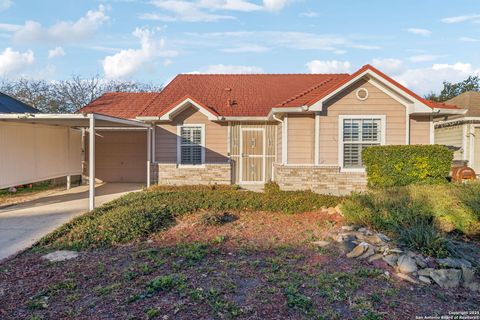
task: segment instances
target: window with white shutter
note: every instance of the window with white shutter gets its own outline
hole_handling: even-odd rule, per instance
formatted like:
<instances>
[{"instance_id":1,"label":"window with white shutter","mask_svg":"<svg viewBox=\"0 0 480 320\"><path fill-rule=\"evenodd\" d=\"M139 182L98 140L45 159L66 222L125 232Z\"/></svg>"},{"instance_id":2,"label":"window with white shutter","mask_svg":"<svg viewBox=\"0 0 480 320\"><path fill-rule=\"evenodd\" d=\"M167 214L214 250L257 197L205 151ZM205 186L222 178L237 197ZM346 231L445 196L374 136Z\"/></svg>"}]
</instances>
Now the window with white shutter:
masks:
<instances>
[{"instance_id":1,"label":"window with white shutter","mask_svg":"<svg viewBox=\"0 0 480 320\"><path fill-rule=\"evenodd\" d=\"M191 125L187 126L180 126L180 155L180 164L185 165L199 165L203 163L204 153L203 140L204 142L204 130L203 126L196 126Z\"/></svg>"},{"instance_id":2,"label":"window with white shutter","mask_svg":"<svg viewBox=\"0 0 480 320\"><path fill-rule=\"evenodd\" d=\"M379 145L383 144L384 137L383 136L383 130L384 122L382 118L357 117L343 117L341 120L341 125L342 127L340 140L341 142L343 160L342 167L346 169L360 169L364 167L361 158L362 150L371 146Z\"/></svg>"}]
</instances>

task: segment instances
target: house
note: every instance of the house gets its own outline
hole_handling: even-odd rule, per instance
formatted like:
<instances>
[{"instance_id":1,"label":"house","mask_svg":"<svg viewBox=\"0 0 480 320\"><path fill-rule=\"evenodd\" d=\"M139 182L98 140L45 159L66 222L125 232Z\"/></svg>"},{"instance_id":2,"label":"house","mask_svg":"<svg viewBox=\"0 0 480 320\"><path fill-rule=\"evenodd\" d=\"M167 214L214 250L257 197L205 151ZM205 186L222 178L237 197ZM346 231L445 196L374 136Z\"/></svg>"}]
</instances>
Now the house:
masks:
<instances>
[{"instance_id":1,"label":"house","mask_svg":"<svg viewBox=\"0 0 480 320\"><path fill-rule=\"evenodd\" d=\"M40 111L24 103L5 94L0 92L0 114L21 113L37 113Z\"/></svg>"},{"instance_id":2,"label":"house","mask_svg":"<svg viewBox=\"0 0 480 320\"><path fill-rule=\"evenodd\" d=\"M460 161L467 162L469 166L473 168L477 174L480 173L480 92L465 92L454 98L447 101L447 103L456 105L466 110L463 114L455 115L446 115L435 118L435 143L451 146L455 148L454 159Z\"/></svg>"},{"instance_id":3,"label":"house","mask_svg":"<svg viewBox=\"0 0 480 320\"><path fill-rule=\"evenodd\" d=\"M97 131L96 177L108 181L132 181L145 179L146 172L150 173L153 181L160 184L260 184L275 180L285 190L311 189L318 192L340 194L363 189L366 184L366 177L361 158L361 150L372 145L434 144L434 116L462 115L463 110L453 105L427 101L370 65L366 65L352 74L277 74L217 75L182 74L173 79L160 93L108 93L81 109L79 113L94 113L123 118L140 120L151 125L150 130L111 130ZM152 151L148 170L144 170L146 149L145 141Z\"/></svg>"}]
</instances>

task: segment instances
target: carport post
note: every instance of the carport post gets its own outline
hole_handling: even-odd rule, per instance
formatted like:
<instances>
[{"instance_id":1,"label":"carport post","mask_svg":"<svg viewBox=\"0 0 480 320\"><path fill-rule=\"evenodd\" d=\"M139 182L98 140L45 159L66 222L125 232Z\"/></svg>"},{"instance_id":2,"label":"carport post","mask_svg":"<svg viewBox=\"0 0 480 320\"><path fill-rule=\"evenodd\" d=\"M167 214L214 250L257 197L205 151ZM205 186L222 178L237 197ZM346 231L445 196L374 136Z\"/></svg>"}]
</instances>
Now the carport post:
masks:
<instances>
[{"instance_id":1,"label":"carport post","mask_svg":"<svg viewBox=\"0 0 480 320\"><path fill-rule=\"evenodd\" d=\"M147 128L147 188L150 187L151 183L151 154L152 140L151 138L152 130L151 128Z\"/></svg>"},{"instance_id":2,"label":"carport post","mask_svg":"<svg viewBox=\"0 0 480 320\"><path fill-rule=\"evenodd\" d=\"M89 166L88 164L89 169L89 212L95 208L95 119L93 114L89 114Z\"/></svg>"}]
</instances>

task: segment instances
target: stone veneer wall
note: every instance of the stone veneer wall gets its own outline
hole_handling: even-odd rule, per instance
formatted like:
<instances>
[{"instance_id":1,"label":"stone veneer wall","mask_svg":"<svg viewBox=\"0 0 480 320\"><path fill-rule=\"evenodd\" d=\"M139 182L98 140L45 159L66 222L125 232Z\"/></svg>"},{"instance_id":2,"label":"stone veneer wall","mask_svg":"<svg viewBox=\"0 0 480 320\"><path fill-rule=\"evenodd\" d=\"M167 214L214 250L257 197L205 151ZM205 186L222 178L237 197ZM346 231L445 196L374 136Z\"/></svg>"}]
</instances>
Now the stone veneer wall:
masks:
<instances>
[{"instance_id":1,"label":"stone veneer wall","mask_svg":"<svg viewBox=\"0 0 480 320\"><path fill-rule=\"evenodd\" d=\"M287 166L275 164L275 182L277 182L282 190L311 190L317 193L327 194L342 195L348 194L354 191L362 191L366 189L367 181L366 173L362 173L340 172L340 167L336 166L327 167L323 166L311 166L291 165Z\"/></svg>"},{"instance_id":2,"label":"stone veneer wall","mask_svg":"<svg viewBox=\"0 0 480 320\"><path fill-rule=\"evenodd\" d=\"M156 183L162 185L178 185L223 184L231 184L232 179L231 176L231 163L211 164L207 164L196 167L193 166L183 167L176 164L168 164L158 163L152 165L152 183Z\"/></svg>"}]
</instances>

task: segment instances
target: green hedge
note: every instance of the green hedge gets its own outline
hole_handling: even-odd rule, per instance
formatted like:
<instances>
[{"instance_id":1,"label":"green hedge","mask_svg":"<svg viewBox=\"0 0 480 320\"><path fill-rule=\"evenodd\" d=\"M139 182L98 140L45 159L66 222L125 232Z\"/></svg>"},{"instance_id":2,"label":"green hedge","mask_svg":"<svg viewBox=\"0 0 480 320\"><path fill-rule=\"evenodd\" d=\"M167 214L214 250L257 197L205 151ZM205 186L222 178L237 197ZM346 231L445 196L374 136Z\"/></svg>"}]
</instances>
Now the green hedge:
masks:
<instances>
[{"instance_id":1,"label":"green hedge","mask_svg":"<svg viewBox=\"0 0 480 320\"><path fill-rule=\"evenodd\" d=\"M363 150L362 159L365 165L368 178L368 185L371 187L381 187L404 186L412 184L434 184L445 183L451 168L453 157L453 152L444 146L436 145L392 145L388 146L373 146Z\"/></svg>"}]
</instances>

